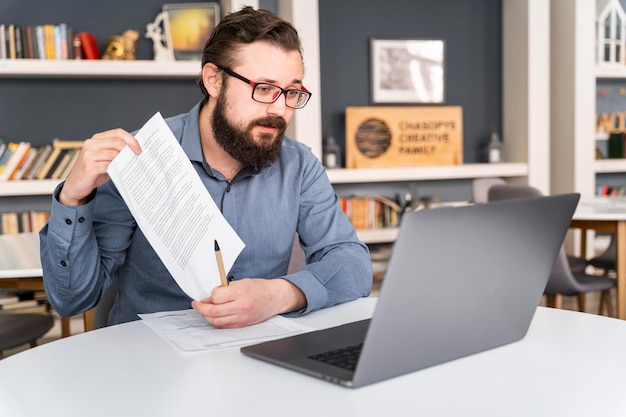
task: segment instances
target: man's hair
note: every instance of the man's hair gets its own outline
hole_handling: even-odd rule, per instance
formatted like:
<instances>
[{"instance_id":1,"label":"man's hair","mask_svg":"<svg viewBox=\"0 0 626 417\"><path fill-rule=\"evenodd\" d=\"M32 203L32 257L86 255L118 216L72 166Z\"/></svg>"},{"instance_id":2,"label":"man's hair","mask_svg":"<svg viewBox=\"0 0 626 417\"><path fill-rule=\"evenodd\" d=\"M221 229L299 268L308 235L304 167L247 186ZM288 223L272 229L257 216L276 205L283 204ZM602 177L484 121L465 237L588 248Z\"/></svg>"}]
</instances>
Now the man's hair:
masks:
<instances>
[{"instance_id":1,"label":"man's hair","mask_svg":"<svg viewBox=\"0 0 626 417\"><path fill-rule=\"evenodd\" d=\"M202 68L207 63L212 63L220 67L231 68L236 65L236 55L240 46L258 41L265 41L286 51L297 50L302 57L301 43L296 29L288 22L271 12L263 9L256 10L247 5L240 10L226 15L215 28L204 47L202 57ZM198 84L204 96L204 102L208 101L209 95L200 76Z\"/></svg>"}]
</instances>

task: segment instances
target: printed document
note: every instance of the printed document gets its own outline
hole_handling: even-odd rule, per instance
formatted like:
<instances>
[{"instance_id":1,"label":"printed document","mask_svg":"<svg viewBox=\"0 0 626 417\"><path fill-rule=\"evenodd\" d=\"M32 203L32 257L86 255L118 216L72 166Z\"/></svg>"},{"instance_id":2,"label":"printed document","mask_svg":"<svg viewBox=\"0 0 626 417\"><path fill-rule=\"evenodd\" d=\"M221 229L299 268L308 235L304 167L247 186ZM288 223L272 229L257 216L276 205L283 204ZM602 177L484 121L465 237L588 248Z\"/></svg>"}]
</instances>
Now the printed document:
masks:
<instances>
[{"instance_id":1,"label":"printed document","mask_svg":"<svg viewBox=\"0 0 626 417\"><path fill-rule=\"evenodd\" d=\"M161 115L157 113L143 126L135 136L141 145L142 153L136 156L127 145L109 165L108 173L128 206L138 225L182 290L194 300L200 300L209 296L214 287L221 285L215 253L215 240L219 242L225 270L229 271L245 245L223 216L202 182L185 153Z\"/></svg>"},{"instance_id":2,"label":"printed document","mask_svg":"<svg viewBox=\"0 0 626 417\"><path fill-rule=\"evenodd\" d=\"M246 345L314 330L310 327L299 324L282 316L275 316L259 324L235 329L219 329L208 323L199 313L192 309L187 310L169 311L146 314L138 314L142 321L163 337L184 351L211 350Z\"/></svg>"}]
</instances>

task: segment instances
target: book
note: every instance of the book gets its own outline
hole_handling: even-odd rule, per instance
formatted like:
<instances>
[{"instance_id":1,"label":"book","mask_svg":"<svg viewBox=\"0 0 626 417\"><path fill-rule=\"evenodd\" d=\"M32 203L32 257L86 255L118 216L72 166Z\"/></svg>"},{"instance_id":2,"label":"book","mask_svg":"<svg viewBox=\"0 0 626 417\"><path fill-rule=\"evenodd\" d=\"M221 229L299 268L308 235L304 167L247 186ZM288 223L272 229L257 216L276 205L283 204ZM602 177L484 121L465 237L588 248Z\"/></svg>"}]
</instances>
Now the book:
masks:
<instances>
[{"instance_id":1,"label":"book","mask_svg":"<svg viewBox=\"0 0 626 417\"><path fill-rule=\"evenodd\" d=\"M84 141L80 140L64 140L57 138L55 138L52 143L52 146L56 148L65 149L77 149L82 148Z\"/></svg>"},{"instance_id":2,"label":"book","mask_svg":"<svg viewBox=\"0 0 626 417\"><path fill-rule=\"evenodd\" d=\"M76 149L73 154L71 159L67 165L60 177L62 179L68 178L67 177L73 168L76 163L78 158L80 155L81 149Z\"/></svg>"},{"instance_id":3,"label":"book","mask_svg":"<svg viewBox=\"0 0 626 417\"><path fill-rule=\"evenodd\" d=\"M0 59L6 59L7 57L7 45L6 32L6 28L5 24L0 24Z\"/></svg>"},{"instance_id":4,"label":"book","mask_svg":"<svg viewBox=\"0 0 626 417\"><path fill-rule=\"evenodd\" d=\"M0 140L0 161L3 159L3 155L7 147L7 144L2 142L1 138ZM0 162L0 163L1 166L2 162Z\"/></svg>"},{"instance_id":5,"label":"book","mask_svg":"<svg viewBox=\"0 0 626 417\"><path fill-rule=\"evenodd\" d=\"M33 307L38 306L39 302L37 300L31 299L29 300L20 300L17 302L4 304L0 304L0 310L4 311L11 310L15 310L24 308L29 307Z\"/></svg>"},{"instance_id":6,"label":"book","mask_svg":"<svg viewBox=\"0 0 626 417\"><path fill-rule=\"evenodd\" d=\"M615 158L619 159L625 157L625 133L612 133L609 135L608 146L608 158L614 159Z\"/></svg>"},{"instance_id":7,"label":"book","mask_svg":"<svg viewBox=\"0 0 626 417\"><path fill-rule=\"evenodd\" d=\"M9 24L7 29L8 57L10 59L16 59L16 55L15 34L15 25L13 24Z\"/></svg>"},{"instance_id":8,"label":"book","mask_svg":"<svg viewBox=\"0 0 626 417\"><path fill-rule=\"evenodd\" d=\"M46 314L48 311L48 307L45 305L37 304L39 305L29 306L23 306L19 308L5 310L4 313L9 314L15 313L16 314L34 313L41 314Z\"/></svg>"},{"instance_id":9,"label":"book","mask_svg":"<svg viewBox=\"0 0 626 417\"><path fill-rule=\"evenodd\" d=\"M48 144L41 147L38 153L37 157L31 167L30 166L25 174L24 173L23 179L29 180L30 179L34 179L44 163L49 156L52 151L52 145Z\"/></svg>"},{"instance_id":10,"label":"book","mask_svg":"<svg viewBox=\"0 0 626 417\"><path fill-rule=\"evenodd\" d=\"M5 212L1 214L2 234L19 234L19 217L17 212Z\"/></svg>"},{"instance_id":11,"label":"book","mask_svg":"<svg viewBox=\"0 0 626 417\"><path fill-rule=\"evenodd\" d=\"M5 162L4 168L0 174L0 180L11 180L15 175L17 171L21 166L24 162L30 150L31 146L29 142L19 142L17 147L9 159Z\"/></svg>"},{"instance_id":12,"label":"book","mask_svg":"<svg viewBox=\"0 0 626 417\"><path fill-rule=\"evenodd\" d=\"M15 142L9 142L6 146L5 150L0 158L0 176L6 167L6 165L14 152L16 151L19 145L19 143Z\"/></svg>"},{"instance_id":13,"label":"book","mask_svg":"<svg viewBox=\"0 0 626 417\"><path fill-rule=\"evenodd\" d=\"M19 298L15 293L7 291L4 291L0 292L0 305L15 303L19 302Z\"/></svg>"},{"instance_id":14,"label":"book","mask_svg":"<svg viewBox=\"0 0 626 417\"><path fill-rule=\"evenodd\" d=\"M382 196L355 196L351 197L339 197L339 204L345 214L356 229L374 229L395 227L399 226L400 216L402 210L399 204L395 201L389 198Z\"/></svg>"},{"instance_id":15,"label":"book","mask_svg":"<svg viewBox=\"0 0 626 417\"><path fill-rule=\"evenodd\" d=\"M36 175L36 179L45 179L47 175L51 168L57 160L63 149L56 147L53 145L50 153L39 170Z\"/></svg>"},{"instance_id":16,"label":"book","mask_svg":"<svg viewBox=\"0 0 626 417\"><path fill-rule=\"evenodd\" d=\"M49 167L44 177L44 179L52 179L52 176L55 171L60 164L67 153L69 151L66 149L60 149L60 151L56 156L56 157L53 162Z\"/></svg>"},{"instance_id":17,"label":"book","mask_svg":"<svg viewBox=\"0 0 626 417\"><path fill-rule=\"evenodd\" d=\"M46 45L45 38L44 29L42 25L37 25L35 28L36 50L36 57L39 59L46 59Z\"/></svg>"},{"instance_id":18,"label":"book","mask_svg":"<svg viewBox=\"0 0 626 417\"><path fill-rule=\"evenodd\" d=\"M53 179L57 179L61 178L61 175L64 171L67 165L72 158L74 151L73 149L68 149L63 151L59 164L55 167L50 178Z\"/></svg>"},{"instance_id":19,"label":"book","mask_svg":"<svg viewBox=\"0 0 626 417\"><path fill-rule=\"evenodd\" d=\"M81 43L82 53L83 58L86 59L96 60L101 58L101 54L96 37L92 33L86 32L79 32L78 35Z\"/></svg>"},{"instance_id":20,"label":"book","mask_svg":"<svg viewBox=\"0 0 626 417\"><path fill-rule=\"evenodd\" d=\"M55 138L52 144L52 151L36 175L36 179L43 179L51 177L56 167L60 162L60 158L70 149L77 149L82 147L83 141L72 141Z\"/></svg>"},{"instance_id":21,"label":"book","mask_svg":"<svg viewBox=\"0 0 626 417\"><path fill-rule=\"evenodd\" d=\"M35 54L35 40L34 27L30 25L25 25L27 26L23 26L24 51L24 58L30 59L34 59L36 55Z\"/></svg>"},{"instance_id":22,"label":"book","mask_svg":"<svg viewBox=\"0 0 626 417\"><path fill-rule=\"evenodd\" d=\"M81 39L79 35L80 34L74 34L72 38L72 47L73 59L81 59L83 58L82 47Z\"/></svg>"},{"instance_id":23,"label":"book","mask_svg":"<svg viewBox=\"0 0 626 417\"><path fill-rule=\"evenodd\" d=\"M45 48L44 47L45 53L45 59L55 59L56 55L55 43L54 36L54 25L50 24L44 24L43 27L44 42Z\"/></svg>"},{"instance_id":24,"label":"book","mask_svg":"<svg viewBox=\"0 0 626 417\"><path fill-rule=\"evenodd\" d=\"M28 233L32 232L30 213L28 212L23 212L19 214L19 222L20 220L19 227L19 233Z\"/></svg>"},{"instance_id":25,"label":"book","mask_svg":"<svg viewBox=\"0 0 626 417\"><path fill-rule=\"evenodd\" d=\"M14 29L15 33L14 35L15 39L15 57L16 59L20 59L24 58L24 48L23 35L22 26L20 25L15 25Z\"/></svg>"},{"instance_id":26,"label":"book","mask_svg":"<svg viewBox=\"0 0 626 417\"><path fill-rule=\"evenodd\" d=\"M27 171L32 165L36 159L39 152L40 148L31 146L31 147L24 161L13 177L12 180L21 180L24 176Z\"/></svg>"},{"instance_id":27,"label":"book","mask_svg":"<svg viewBox=\"0 0 626 417\"><path fill-rule=\"evenodd\" d=\"M32 210L29 212L30 218L30 223L31 223L30 227L33 232L39 232L46 224L50 216L50 211L42 211Z\"/></svg>"}]
</instances>

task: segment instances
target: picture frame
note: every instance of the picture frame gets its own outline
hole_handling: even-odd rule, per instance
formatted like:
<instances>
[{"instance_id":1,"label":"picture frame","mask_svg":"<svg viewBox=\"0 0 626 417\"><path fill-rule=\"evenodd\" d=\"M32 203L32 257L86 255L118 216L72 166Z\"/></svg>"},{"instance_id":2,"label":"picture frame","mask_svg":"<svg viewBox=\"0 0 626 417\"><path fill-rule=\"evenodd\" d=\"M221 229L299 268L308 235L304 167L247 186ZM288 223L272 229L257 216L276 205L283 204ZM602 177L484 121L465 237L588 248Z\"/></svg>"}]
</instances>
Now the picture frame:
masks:
<instances>
[{"instance_id":1,"label":"picture frame","mask_svg":"<svg viewBox=\"0 0 626 417\"><path fill-rule=\"evenodd\" d=\"M370 38L370 56L371 102L376 103L420 103L439 104L444 103L445 83L445 43L443 39L384 39Z\"/></svg>"},{"instance_id":2,"label":"picture frame","mask_svg":"<svg viewBox=\"0 0 626 417\"><path fill-rule=\"evenodd\" d=\"M202 2L204 3L195 3L163 4L162 11L165 15L164 23L165 35L169 49L171 49L175 60L201 60L203 49L205 44L213 30L220 21L220 7L219 3Z\"/></svg>"}]
</instances>

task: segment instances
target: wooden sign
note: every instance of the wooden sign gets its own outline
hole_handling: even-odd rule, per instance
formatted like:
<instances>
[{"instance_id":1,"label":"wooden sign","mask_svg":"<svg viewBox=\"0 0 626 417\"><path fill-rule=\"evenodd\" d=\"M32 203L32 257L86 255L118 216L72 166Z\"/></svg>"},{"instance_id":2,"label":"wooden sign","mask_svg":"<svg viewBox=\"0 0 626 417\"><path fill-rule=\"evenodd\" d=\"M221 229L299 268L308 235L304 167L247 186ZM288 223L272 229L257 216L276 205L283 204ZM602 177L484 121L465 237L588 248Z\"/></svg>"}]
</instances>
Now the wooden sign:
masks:
<instances>
[{"instance_id":1,"label":"wooden sign","mask_svg":"<svg viewBox=\"0 0 626 417\"><path fill-rule=\"evenodd\" d=\"M462 134L462 108L457 106L418 107L346 107L346 168L395 167L429 165L454 165L463 163Z\"/></svg>"}]
</instances>

